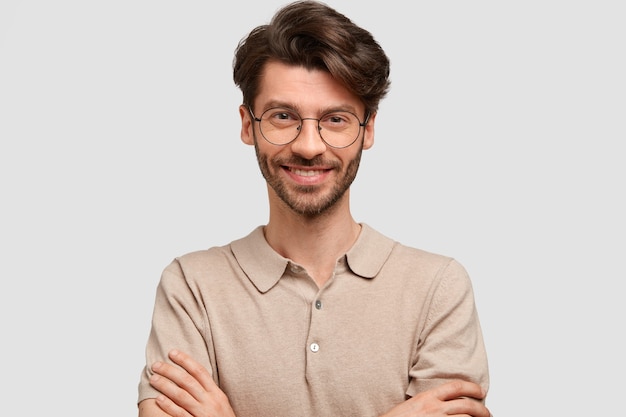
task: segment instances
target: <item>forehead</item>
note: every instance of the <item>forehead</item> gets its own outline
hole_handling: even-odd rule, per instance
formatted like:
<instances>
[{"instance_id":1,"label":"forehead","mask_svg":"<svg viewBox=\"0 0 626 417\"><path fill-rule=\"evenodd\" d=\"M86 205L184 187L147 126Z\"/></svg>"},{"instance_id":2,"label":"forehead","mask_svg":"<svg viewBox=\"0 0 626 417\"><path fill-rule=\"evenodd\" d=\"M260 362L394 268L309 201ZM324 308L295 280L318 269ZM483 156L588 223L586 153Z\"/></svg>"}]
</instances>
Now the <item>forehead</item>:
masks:
<instances>
[{"instance_id":1,"label":"forehead","mask_svg":"<svg viewBox=\"0 0 626 417\"><path fill-rule=\"evenodd\" d=\"M280 62L270 61L265 66L259 85L259 93L255 99L255 106L264 109L278 105L291 107L297 110L317 112L328 109L344 109L359 112L364 110L364 106L358 97L352 93L341 83L331 76L329 72L319 69L310 69L300 66L288 65Z\"/></svg>"}]
</instances>

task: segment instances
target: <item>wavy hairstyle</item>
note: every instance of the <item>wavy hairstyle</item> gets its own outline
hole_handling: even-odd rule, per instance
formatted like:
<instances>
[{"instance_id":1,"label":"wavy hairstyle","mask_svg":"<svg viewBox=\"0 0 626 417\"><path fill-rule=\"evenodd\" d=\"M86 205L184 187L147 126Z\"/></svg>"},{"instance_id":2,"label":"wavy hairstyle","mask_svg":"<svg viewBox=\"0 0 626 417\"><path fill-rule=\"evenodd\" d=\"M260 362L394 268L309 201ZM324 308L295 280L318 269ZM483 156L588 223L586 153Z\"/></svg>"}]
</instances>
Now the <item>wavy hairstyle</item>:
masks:
<instances>
[{"instance_id":1,"label":"wavy hairstyle","mask_svg":"<svg viewBox=\"0 0 626 417\"><path fill-rule=\"evenodd\" d=\"M368 31L358 26L345 16L321 2L308 0L292 2L278 10L269 24L258 26L238 43L233 62L233 80L243 93L243 104L251 106L258 93L260 80L265 64L269 61L273 60L310 69L319 69L327 71L348 89L362 100L369 114L377 111L380 100L386 96L390 86L390 62L382 48Z\"/></svg>"}]
</instances>

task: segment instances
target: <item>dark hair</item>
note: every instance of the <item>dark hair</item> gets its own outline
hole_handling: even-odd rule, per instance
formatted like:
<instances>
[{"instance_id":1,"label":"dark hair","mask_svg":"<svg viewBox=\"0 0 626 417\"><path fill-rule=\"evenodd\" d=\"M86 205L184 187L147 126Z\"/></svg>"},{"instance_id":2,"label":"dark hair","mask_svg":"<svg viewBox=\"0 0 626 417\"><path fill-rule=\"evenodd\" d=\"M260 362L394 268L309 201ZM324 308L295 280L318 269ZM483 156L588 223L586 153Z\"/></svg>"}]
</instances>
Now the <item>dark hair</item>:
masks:
<instances>
[{"instance_id":1,"label":"dark hair","mask_svg":"<svg viewBox=\"0 0 626 417\"><path fill-rule=\"evenodd\" d=\"M321 2L308 0L293 2L277 11L269 24L256 27L237 46L233 63L233 74L234 82L242 91L244 104L251 106L258 93L260 78L266 62L274 60L291 65L303 66L309 69L320 69L328 71L331 75L362 100L368 113L376 112L380 100L387 94L390 84L389 78L390 66L388 58L371 33L356 25L348 18Z\"/></svg>"}]
</instances>

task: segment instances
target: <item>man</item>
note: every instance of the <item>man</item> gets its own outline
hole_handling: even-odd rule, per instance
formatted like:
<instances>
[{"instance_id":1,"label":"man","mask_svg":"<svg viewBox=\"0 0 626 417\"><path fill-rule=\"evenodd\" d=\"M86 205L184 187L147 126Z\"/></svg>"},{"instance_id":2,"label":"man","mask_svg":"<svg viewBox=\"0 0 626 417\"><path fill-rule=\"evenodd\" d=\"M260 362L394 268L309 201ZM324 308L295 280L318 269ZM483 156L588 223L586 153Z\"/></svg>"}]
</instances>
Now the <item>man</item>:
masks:
<instances>
[{"instance_id":1,"label":"man","mask_svg":"<svg viewBox=\"0 0 626 417\"><path fill-rule=\"evenodd\" d=\"M389 59L370 34L324 4L305 1L292 3L277 12L270 24L257 27L238 45L234 63L234 81L244 93L240 109L242 142L255 147L258 163L268 186L269 222L230 244L180 256L165 269L158 287L145 367L139 386L139 416L236 416L240 417L297 416L436 416L451 415L490 416L484 404L488 385L487 361L469 277L455 260L401 245L352 218L348 191L356 175L362 151L372 147L378 105L389 89Z\"/></svg>"}]
</instances>

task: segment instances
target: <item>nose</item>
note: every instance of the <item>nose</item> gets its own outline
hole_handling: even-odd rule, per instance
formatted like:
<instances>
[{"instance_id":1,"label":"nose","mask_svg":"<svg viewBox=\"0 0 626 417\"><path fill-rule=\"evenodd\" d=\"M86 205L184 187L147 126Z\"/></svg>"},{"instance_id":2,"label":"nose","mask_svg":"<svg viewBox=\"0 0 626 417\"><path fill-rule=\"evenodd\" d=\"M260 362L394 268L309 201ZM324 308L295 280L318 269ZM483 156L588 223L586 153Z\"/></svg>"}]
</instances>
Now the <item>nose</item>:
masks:
<instances>
[{"instance_id":1,"label":"nose","mask_svg":"<svg viewBox=\"0 0 626 417\"><path fill-rule=\"evenodd\" d=\"M301 124L299 133L296 139L291 144L291 151L304 158L311 159L325 152L327 148L325 143L320 136L318 120L311 118L303 118ZM308 121L310 123L304 123Z\"/></svg>"}]
</instances>

